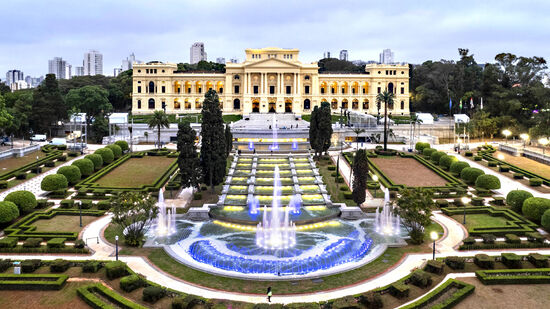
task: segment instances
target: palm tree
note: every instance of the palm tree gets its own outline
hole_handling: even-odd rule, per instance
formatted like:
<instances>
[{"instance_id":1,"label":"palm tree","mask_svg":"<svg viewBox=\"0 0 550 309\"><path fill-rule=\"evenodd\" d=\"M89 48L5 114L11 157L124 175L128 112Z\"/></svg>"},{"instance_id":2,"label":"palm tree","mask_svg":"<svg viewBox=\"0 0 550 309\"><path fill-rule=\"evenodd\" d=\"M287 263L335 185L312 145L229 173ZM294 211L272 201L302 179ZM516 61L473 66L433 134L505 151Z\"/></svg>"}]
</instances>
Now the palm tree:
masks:
<instances>
[{"instance_id":1,"label":"palm tree","mask_svg":"<svg viewBox=\"0 0 550 309\"><path fill-rule=\"evenodd\" d=\"M161 147L160 139L161 133L161 128L169 128L169 119L167 115L164 111L160 110L155 110L152 116L148 121L148 125L150 129L152 129L156 127L158 132L158 140L157 138L159 150Z\"/></svg>"},{"instance_id":2,"label":"palm tree","mask_svg":"<svg viewBox=\"0 0 550 309\"><path fill-rule=\"evenodd\" d=\"M386 91L383 92L378 94L376 98L376 102L381 104L382 102L384 105L384 149L386 152L387 148L387 109L388 105L393 105L394 93Z\"/></svg>"},{"instance_id":3,"label":"palm tree","mask_svg":"<svg viewBox=\"0 0 550 309\"><path fill-rule=\"evenodd\" d=\"M352 131L356 134L356 142L358 146L358 138L360 134L365 132L365 129L361 128L356 128Z\"/></svg>"}]
</instances>

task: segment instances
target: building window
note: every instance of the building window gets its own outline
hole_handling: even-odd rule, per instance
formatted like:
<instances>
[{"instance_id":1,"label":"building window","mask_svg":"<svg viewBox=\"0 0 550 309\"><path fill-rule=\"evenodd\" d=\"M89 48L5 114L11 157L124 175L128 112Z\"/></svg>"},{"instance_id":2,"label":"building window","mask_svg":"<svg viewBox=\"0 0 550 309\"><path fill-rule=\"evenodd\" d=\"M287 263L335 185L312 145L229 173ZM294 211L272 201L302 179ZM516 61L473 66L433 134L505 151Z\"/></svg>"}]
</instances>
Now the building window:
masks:
<instances>
[{"instance_id":1,"label":"building window","mask_svg":"<svg viewBox=\"0 0 550 309\"><path fill-rule=\"evenodd\" d=\"M240 110L240 101L239 99L235 99L233 102L233 109L236 110Z\"/></svg>"},{"instance_id":2,"label":"building window","mask_svg":"<svg viewBox=\"0 0 550 309\"><path fill-rule=\"evenodd\" d=\"M356 90L354 86L352 89L352 94L356 94Z\"/></svg>"},{"instance_id":3,"label":"building window","mask_svg":"<svg viewBox=\"0 0 550 309\"><path fill-rule=\"evenodd\" d=\"M335 88L333 87L331 87L331 94L335 94Z\"/></svg>"},{"instance_id":4,"label":"building window","mask_svg":"<svg viewBox=\"0 0 550 309\"><path fill-rule=\"evenodd\" d=\"M137 88L137 92L140 93L141 93L141 86L138 86Z\"/></svg>"},{"instance_id":5,"label":"building window","mask_svg":"<svg viewBox=\"0 0 550 309\"><path fill-rule=\"evenodd\" d=\"M154 82L150 81L152 82L149 82L148 91L150 93L154 93L155 91L155 87Z\"/></svg>"},{"instance_id":6,"label":"building window","mask_svg":"<svg viewBox=\"0 0 550 309\"><path fill-rule=\"evenodd\" d=\"M405 90L405 88L403 87L401 87L400 92L400 94L404 94Z\"/></svg>"},{"instance_id":7,"label":"building window","mask_svg":"<svg viewBox=\"0 0 550 309\"><path fill-rule=\"evenodd\" d=\"M369 102L368 100L364 100L363 103L363 110L368 110L369 108Z\"/></svg>"},{"instance_id":8,"label":"building window","mask_svg":"<svg viewBox=\"0 0 550 309\"><path fill-rule=\"evenodd\" d=\"M202 88L200 87L199 86L197 90L199 91L197 91L199 94L202 93Z\"/></svg>"},{"instance_id":9,"label":"building window","mask_svg":"<svg viewBox=\"0 0 550 309\"><path fill-rule=\"evenodd\" d=\"M286 86L286 94L291 94L291 86Z\"/></svg>"},{"instance_id":10,"label":"building window","mask_svg":"<svg viewBox=\"0 0 550 309\"><path fill-rule=\"evenodd\" d=\"M346 88L344 87L342 87L341 92L343 94L347 93L346 92Z\"/></svg>"},{"instance_id":11,"label":"building window","mask_svg":"<svg viewBox=\"0 0 550 309\"><path fill-rule=\"evenodd\" d=\"M209 87L208 90L211 91L212 89L212 87Z\"/></svg>"},{"instance_id":12,"label":"building window","mask_svg":"<svg viewBox=\"0 0 550 309\"><path fill-rule=\"evenodd\" d=\"M165 111L166 111L166 105L165 101L162 101L161 104L162 109Z\"/></svg>"},{"instance_id":13,"label":"building window","mask_svg":"<svg viewBox=\"0 0 550 309\"><path fill-rule=\"evenodd\" d=\"M321 94L325 94L325 88L323 87L321 87Z\"/></svg>"},{"instance_id":14,"label":"building window","mask_svg":"<svg viewBox=\"0 0 550 309\"><path fill-rule=\"evenodd\" d=\"M401 101L400 105L400 109L403 110L405 109L405 105L404 101Z\"/></svg>"},{"instance_id":15,"label":"building window","mask_svg":"<svg viewBox=\"0 0 550 309\"><path fill-rule=\"evenodd\" d=\"M155 109L155 100L152 98L151 97L148 101L148 108L151 109Z\"/></svg>"},{"instance_id":16,"label":"building window","mask_svg":"<svg viewBox=\"0 0 550 309\"><path fill-rule=\"evenodd\" d=\"M240 78L239 75L234 75L234 79L237 80L241 79Z\"/></svg>"},{"instance_id":17,"label":"building window","mask_svg":"<svg viewBox=\"0 0 550 309\"><path fill-rule=\"evenodd\" d=\"M378 87L377 89L377 93L380 94L381 92L381 87Z\"/></svg>"},{"instance_id":18,"label":"building window","mask_svg":"<svg viewBox=\"0 0 550 309\"><path fill-rule=\"evenodd\" d=\"M305 94L309 94L310 92L310 86L306 85L305 88Z\"/></svg>"},{"instance_id":19,"label":"building window","mask_svg":"<svg viewBox=\"0 0 550 309\"><path fill-rule=\"evenodd\" d=\"M161 89L162 93L165 93L165 86L162 86Z\"/></svg>"},{"instance_id":20,"label":"building window","mask_svg":"<svg viewBox=\"0 0 550 309\"><path fill-rule=\"evenodd\" d=\"M141 100L137 100L137 108L139 109L143 108L141 106Z\"/></svg>"},{"instance_id":21,"label":"building window","mask_svg":"<svg viewBox=\"0 0 550 309\"><path fill-rule=\"evenodd\" d=\"M358 110L358 103L359 103L357 99L356 99L352 101L352 109L356 110L357 108Z\"/></svg>"},{"instance_id":22,"label":"building window","mask_svg":"<svg viewBox=\"0 0 550 309\"><path fill-rule=\"evenodd\" d=\"M335 110L338 108L338 104L337 100L333 100L331 103L331 108Z\"/></svg>"},{"instance_id":23,"label":"building window","mask_svg":"<svg viewBox=\"0 0 550 309\"><path fill-rule=\"evenodd\" d=\"M219 94L223 94L223 88L219 88Z\"/></svg>"},{"instance_id":24,"label":"building window","mask_svg":"<svg viewBox=\"0 0 550 309\"><path fill-rule=\"evenodd\" d=\"M191 92L191 87L188 87L187 89L187 93L190 94Z\"/></svg>"},{"instance_id":25,"label":"building window","mask_svg":"<svg viewBox=\"0 0 550 309\"><path fill-rule=\"evenodd\" d=\"M309 99L305 99L304 102L304 109L307 110L311 109L311 104Z\"/></svg>"},{"instance_id":26,"label":"building window","mask_svg":"<svg viewBox=\"0 0 550 309\"><path fill-rule=\"evenodd\" d=\"M366 87L363 87L362 89L362 93L365 94L366 94Z\"/></svg>"},{"instance_id":27,"label":"building window","mask_svg":"<svg viewBox=\"0 0 550 309\"><path fill-rule=\"evenodd\" d=\"M181 106L179 102L179 101L176 100L178 99L174 100L174 109L180 109L181 107Z\"/></svg>"},{"instance_id":28,"label":"building window","mask_svg":"<svg viewBox=\"0 0 550 309\"><path fill-rule=\"evenodd\" d=\"M303 78L306 80L310 80L310 76L308 75L307 75Z\"/></svg>"},{"instance_id":29,"label":"building window","mask_svg":"<svg viewBox=\"0 0 550 309\"><path fill-rule=\"evenodd\" d=\"M253 85L253 90L254 94L258 94L259 90L259 86L255 85L254 87Z\"/></svg>"},{"instance_id":30,"label":"building window","mask_svg":"<svg viewBox=\"0 0 550 309\"><path fill-rule=\"evenodd\" d=\"M235 94L239 94L239 85L235 85L234 88L234 92Z\"/></svg>"},{"instance_id":31,"label":"building window","mask_svg":"<svg viewBox=\"0 0 550 309\"><path fill-rule=\"evenodd\" d=\"M269 86L269 90L270 94L275 94L275 86Z\"/></svg>"}]
</instances>

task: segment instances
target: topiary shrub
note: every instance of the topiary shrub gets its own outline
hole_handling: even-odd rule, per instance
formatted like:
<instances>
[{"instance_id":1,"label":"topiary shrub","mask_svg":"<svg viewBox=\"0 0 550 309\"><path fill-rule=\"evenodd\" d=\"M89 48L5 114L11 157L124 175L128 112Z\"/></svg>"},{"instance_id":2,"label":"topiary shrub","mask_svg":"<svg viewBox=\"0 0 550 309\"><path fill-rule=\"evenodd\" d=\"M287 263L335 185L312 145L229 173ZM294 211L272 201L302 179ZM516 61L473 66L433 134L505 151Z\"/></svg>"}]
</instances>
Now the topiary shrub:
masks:
<instances>
[{"instance_id":1,"label":"topiary shrub","mask_svg":"<svg viewBox=\"0 0 550 309\"><path fill-rule=\"evenodd\" d=\"M482 156L477 155L473 157L474 161L482 161Z\"/></svg>"},{"instance_id":2,"label":"topiary shrub","mask_svg":"<svg viewBox=\"0 0 550 309\"><path fill-rule=\"evenodd\" d=\"M496 167L498 164L498 162L493 160L492 161L488 161L488 163L487 163L489 167Z\"/></svg>"},{"instance_id":3,"label":"topiary shrub","mask_svg":"<svg viewBox=\"0 0 550 309\"><path fill-rule=\"evenodd\" d=\"M91 200L81 200L80 203L80 208L83 209L88 209L92 208L93 204Z\"/></svg>"},{"instance_id":4,"label":"topiary shrub","mask_svg":"<svg viewBox=\"0 0 550 309\"><path fill-rule=\"evenodd\" d=\"M19 217L20 214L19 209L15 203L8 201L3 201L1 202L0 203L0 223L8 223Z\"/></svg>"},{"instance_id":5,"label":"topiary shrub","mask_svg":"<svg viewBox=\"0 0 550 309\"><path fill-rule=\"evenodd\" d=\"M121 148L122 152L125 152L129 150L129 146L127 142L123 140L118 140L120 141L116 141L114 144L119 146Z\"/></svg>"},{"instance_id":6,"label":"topiary shrub","mask_svg":"<svg viewBox=\"0 0 550 309\"><path fill-rule=\"evenodd\" d=\"M120 279L120 287L123 291L128 292L130 292L142 286L143 285L143 281L139 276L134 274L134 275L125 276Z\"/></svg>"},{"instance_id":7,"label":"topiary shrub","mask_svg":"<svg viewBox=\"0 0 550 309\"><path fill-rule=\"evenodd\" d=\"M516 172L513 174L513 178L516 179L523 179L524 177L525 176L521 173Z\"/></svg>"},{"instance_id":8,"label":"topiary shrub","mask_svg":"<svg viewBox=\"0 0 550 309\"><path fill-rule=\"evenodd\" d=\"M508 267L509 268L516 269L521 268L521 265L522 257L521 257L514 253L502 253L501 256L502 263Z\"/></svg>"},{"instance_id":9,"label":"topiary shrub","mask_svg":"<svg viewBox=\"0 0 550 309\"><path fill-rule=\"evenodd\" d=\"M14 203L18 208L21 213L27 213L33 210L37 205L37 201L34 194L29 191L21 190L19 191L15 191L10 193L5 197L4 201L8 201Z\"/></svg>"},{"instance_id":10,"label":"topiary shrub","mask_svg":"<svg viewBox=\"0 0 550 309\"><path fill-rule=\"evenodd\" d=\"M481 235L484 244L494 244L496 240L496 236L491 234L483 234Z\"/></svg>"},{"instance_id":11,"label":"topiary shrub","mask_svg":"<svg viewBox=\"0 0 550 309\"><path fill-rule=\"evenodd\" d=\"M42 265L42 263L40 259L32 259L28 260L25 260L20 263L22 273L32 273Z\"/></svg>"},{"instance_id":12,"label":"topiary shrub","mask_svg":"<svg viewBox=\"0 0 550 309\"><path fill-rule=\"evenodd\" d=\"M529 232L525 234L529 242L535 242L540 243L544 242L545 238L546 237L542 236L539 232Z\"/></svg>"},{"instance_id":13,"label":"topiary shrub","mask_svg":"<svg viewBox=\"0 0 550 309\"><path fill-rule=\"evenodd\" d=\"M443 274L445 265L444 262L437 260L428 260L424 270L435 274L439 274L439 275Z\"/></svg>"},{"instance_id":14,"label":"topiary shrub","mask_svg":"<svg viewBox=\"0 0 550 309\"><path fill-rule=\"evenodd\" d=\"M542 227L548 231L550 231L550 209L549 209L545 211L544 212L541 218L541 223Z\"/></svg>"},{"instance_id":15,"label":"topiary shrub","mask_svg":"<svg viewBox=\"0 0 550 309\"><path fill-rule=\"evenodd\" d=\"M74 243L74 248L79 249L83 249L85 247L86 243L81 239L77 239Z\"/></svg>"},{"instance_id":16,"label":"topiary shrub","mask_svg":"<svg viewBox=\"0 0 550 309\"><path fill-rule=\"evenodd\" d=\"M476 243L476 239L474 237L470 236L466 238L463 241L464 245L472 245Z\"/></svg>"},{"instance_id":17,"label":"topiary shrub","mask_svg":"<svg viewBox=\"0 0 550 309\"><path fill-rule=\"evenodd\" d=\"M14 237L6 237L1 239L0 240L0 248L13 248L17 246L18 238Z\"/></svg>"},{"instance_id":18,"label":"topiary shrub","mask_svg":"<svg viewBox=\"0 0 550 309\"><path fill-rule=\"evenodd\" d=\"M475 185L476 187L485 189L490 190L500 189L501 185L500 181L497 176L491 175L486 174L484 175L480 175L480 176L476 178Z\"/></svg>"},{"instance_id":19,"label":"topiary shrub","mask_svg":"<svg viewBox=\"0 0 550 309\"><path fill-rule=\"evenodd\" d=\"M75 200L65 199L60 202L60 208L63 209L68 209L73 208L75 204Z\"/></svg>"},{"instance_id":20,"label":"topiary shrub","mask_svg":"<svg viewBox=\"0 0 550 309\"><path fill-rule=\"evenodd\" d=\"M106 146L106 148L111 149L113 153L114 157L114 159L117 159L121 157L122 155L122 151L121 147L115 144L111 144L111 145Z\"/></svg>"},{"instance_id":21,"label":"topiary shrub","mask_svg":"<svg viewBox=\"0 0 550 309\"><path fill-rule=\"evenodd\" d=\"M529 253L528 258L527 256L528 261L532 264L537 268L544 268L548 267L548 257L538 253Z\"/></svg>"},{"instance_id":22,"label":"topiary shrub","mask_svg":"<svg viewBox=\"0 0 550 309\"><path fill-rule=\"evenodd\" d=\"M64 248L65 246L65 244L66 238L53 238L48 241L47 242L47 247L50 248Z\"/></svg>"},{"instance_id":23,"label":"topiary shrub","mask_svg":"<svg viewBox=\"0 0 550 309\"><path fill-rule=\"evenodd\" d=\"M466 151L465 154L466 157L472 157L473 156L473 152L471 151Z\"/></svg>"},{"instance_id":24,"label":"topiary shrub","mask_svg":"<svg viewBox=\"0 0 550 309\"><path fill-rule=\"evenodd\" d=\"M62 259L55 259L50 265L50 271L54 273L58 273L65 272L70 266L70 262Z\"/></svg>"},{"instance_id":25,"label":"topiary shrub","mask_svg":"<svg viewBox=\"0 0 550 309\"><path fill-rule=\"evenodd\" d=\"M430 158L433 153L437 151L436 149L432 148L424 148L422 151L423 156Z\"/></svg>"},{"instance_id":26,"label":"topiary shrub","mask_svg":"<svg viewBox=\"0 0 550 309\"><path fill-rule=\"evenodd\" d=\"M460 174L463 169L471 166L466 162L462 161L456 161L451 164L449 169L451 173Z\"/></svg>"},{"instance_id":27,"label":"topiary shrub","mask_svg":"<svg viewBox=\"0 0 550 309\"><path fill-rule=\"evenodd\" d=\"M55 162L53 161L48 161L44 163L45 167L55 167Z\"/></svg>"},{"instance_id":28,"label":"topiary shrub","mask_svg":"<svg viewBox=\"0 0 550 309\"><path fill-rule=\"evenodd\" d=\"M538 178L530 178L529 181L529 185L532 186L541 186L543 182L542 179Z\"/></svg>"},{"instance_id":29,"label":"topiary shrub","mask_svg":"<svg viewBox=\"0 0 550 309\"><path fill-rule=\"evenodd\" d=\"M432 283L432 278L430 274L422 270L417 269L413 272L410 278L413 285L423 288L425 288L431 285Z\"/></svg>"},{"instance_id":30,"label":"topiary shrub","mask_svg":"<svg viewBox=\"0 0 550 309\"><path fill-rule=\"evenodd\" d=\"M471 201L471 205L476 206L483 206L484 204L484 198L480 197L472 197Z\"/></svg>"},{"instance_id":31,"label":"topiary shrub","mask_svg":"<svg viewBox=\"0 0 550 309\"><path fill-rule=\"evenodd\" d=\"M82 176L85 177L92 175L94 171L94 164L91 160L87 159L78 159L72 163L72 165L78 167L80 170Z\"/></svg>"},{"instance_id":32,"label":"topiary shrub","mask_svg":"<svg viewBox=\"0 0 550 309\"><path fill-rule=\"evenodd\" d=\"M8 181L4 180L0 180L0 189L7 189L8 187Z\"/></svg>"},{"instance_id":33,"label":"topiary shrub","mask_svg":"<svg viewBox=\"0 0 550 309\"><path fill-rule=\"evenodd\" d=\"M112 150L108 148L99 148L101 149L97 149L94 153L95 154L101 155L103 161L103 165L106 165L112 163L114 160L114 155Z\"/></svg>"},{"instance_id":34,"label":"topiary shrub","mask_svg":"<svg viewBox=\"0 0 550 309\"><path fill-rule=\"evenodd\" d=\"M525 200L533 196L530 192L522 190L511 190L507 195L506 200L506 204L510 206L512 210L516 212L521 214L522 212L522 207Z\"/></svg>"},{"instance_id":35,"label":"topiary shrub","mask_svg":"<svg viewBox=\"0 0 550 309\"><path fill-rule=\"evenodd\" d=\"M102 266L102 264L100 262L96 261L89 261L82 265L82 271L86 273L96 273Z\"/></svg>"},{"instance_id":36,"label":"topiary shrub","mask_svg":"<svg viewBox=\"0 0 550 309\"><path fill-rule=\"evenodd\" d=\"M525 217L536 222L540 222L543 214L548 209L550 209L550 200L548 199L536 197L530 197L525 200L522 207L522 212Z\"/></svg>"},{"instance_id":37,"label":"topiary shrub","mask_svg":"<svg viewBox=\"0 0 550 309\"><path fill-rule=\"evenodd\" d=\"M67 157L66 155L63 155L59 156L57 160L61 162L63 162L67 161Z\"/></svg>"},{"instance_id":38,"label":"topiary shrub","mask_svg":"<svg viewBox=\"0 0 550 309\"><path fill-rule=\"evenodd\" d=\"M439 164L443 169L448 170L450 169L450 167L452 164L457 162L459 160L454 156L448 155L444 155L440 157Z\"/></svg>"},{"instance_id":39,"label":"topiary shrub","mask_svg":"<svg viewBox=\"0 0 550 309\"><path fill-rule=\"evenodd\" d=\"M15 175L16 179L21 180L23 180L27 178L27 173L25 172L17 172Z\"/></svg>"},{"instance_id":40,"label":"topiary shrub","mask_svg":"<svg viewBox=\"0 0 550 309\"><path fill-rule=\"evenodd\" d=\"M396 282L392 284L391 284L389 288L389 291L391 295L397 298L404 298L409 296L410 288L410 287L400 282Z\"/></svg>"},{"instance_id":41,"label":"topiary shrub","mask_svg":"<svg viewBox=\"0 0 550 309\"><path fill-rule=\"evenodd\" d=\"M23 247L28 248L36 248L41 246L41 242L44 240L41 238L27 238L23 244Z\"/></svg>"},{"instance_id":42,"label":"topiary shrub","mask_svg":"<svg viewBox=\"0 0 550 309\"><path fill-rule=\"evenodd\" d=\"M436 203L439 208L441 208L448 207L449 203L447 200L436 200Z\"/></svg>"},{"instance_id":43,"label":"topiary shrub","mask_svg":"<svg viewBox=\"0 0 550 309\"><path fill-rule=\"evenodd\" d=\"M100 201L96 204L98 209L99 210L109 210L111 207L111 202L103 200L104 201Z\"/></svg>"},{"instance_id":44,"label":"topiary shrub","mask_svg":"<svg viewBox=\"0 0 550 309\"><path fill-rule=\"evenodd\" d=\"M441 151L437 151L433 153L432 153L430 157L430 159L433 163L438 164L439 164L439 161L442 156L447 155L443 152Z\"/></svg>"},{"instance_id":45,"label":"topiary shrub","mask_svg":"<svg viewBox=\"0 0 550 309\"><path fill-rule=\"evenodd\" d=\"M81 178L81 173L80 169L76 166L63 166L58 169L57 174L61 174L65 176L67 180L70 185L73 185L79 182Z\"/></svg>"},{"instance_id":46,"label":"topiary shrub","mask_svg":"<svg viewBox=\"0 0 550 309\"><path fill-rule=\"evenodd\" d=\"M106 274L109 280L112 280L126 275L127 274L126 265L124 262L120 261L113 261L105 264L105 268Z\"/></svg>"},{"instance_id":47,"label":"topiary shrub","mask_svg":"<svg viewBox=\"0 0 550 309\"><path fill-rule=\"evenodd\" d=\"M383 308L383 302L380 293L372 292L368 292L359 296L358 302L370 309L378 309ZM310 308L318 308L317 306L313 306ZM295 307L298 308L308 308L306 307Z\"/></svg>"},{"instance_id":48,"label":"topiary shrub","mask_svg":"<svg viewBox=\"0 0 550 309\"><path fill-rule=\"evenodd\" d=\"M87 159L93 162L94 166L94 170L96 171L102 168L103 164L103 159L101 155L97 154L90 154L85 156L85 159Z\"/></svg>"},{"instance_id":49,"label":"topiary shrub","mask_svg":"<svg viewBox=\"0 0 550 309\"><path fill-rule=\"evenodd\" d=\"M64 175L60 174L51 174L53 175L48 175L44 177L41 183L41 189L45 191L55 191L67 188L68 184L67 178Z\"/></svg>"},{"instance_id":50,"label":"topiary shrub","mask_svg":"<svg viewBox=\"0 0 550 309\"><path fill-rule=\"evenodd\" d=\"M143 290L142 300L144 301L153 303L164 297L166 293L164 289L158 286L149 286L144 289Z\"/></svg>"},{"instance_id":51,"label":"topiary shrub","mask_svg":"<svg viewBox=\"0 0 550 309\"><path fill-rule=\"evenodd\" d=\"M500 166L499 167L499 172L508 172L510 171L510 167L506 165L502 165Z\"/></svg>"},{"instance_id":52,"label":"topiary shrub","mask_svg":"<svg viewBox=\"0 0 550 309\"><path fill-rule=\"evenodd\" d=\"M466 182L467 184L471 185L475 184L477 178L480 176L485 174L482 170L477 168L468 167L463 169L462 170L460 174L460 178Z\"/></svg>"},{"instance_id":53,"label":"topiary shrub","mask_svg":"<svg viewBox=\"0 0 550 309\"><path fill-rule=\"evenodd\" d=\"M505 234L505 241L506 243L515 244L520 244L521 242L521 240L518 236L514 234Z\"/></svg>"},{"instance_id":54,"label":"topiary shrub","mask_svg":"<svg viewBox=\"0 0 550 309\"><path fill-rule=\"evenodd\" d=\"M415 145L415 149L419 152L423 152L424 149L429 148L430 148L430 144L425 142L417 142Z\"/></svg>"},{"instance_id":55,"label":"topiary shrub","mask_svg":"<svg viewBox=\"0 0 550 309\"><path fill-rule=\"evenodd\" d=\"M475 254L474 262L478 267L486 269L493 269L495 261L494 262L494 257L491 257L485 254L477 254L476 256Z\"/></svg>"}]
</instances>

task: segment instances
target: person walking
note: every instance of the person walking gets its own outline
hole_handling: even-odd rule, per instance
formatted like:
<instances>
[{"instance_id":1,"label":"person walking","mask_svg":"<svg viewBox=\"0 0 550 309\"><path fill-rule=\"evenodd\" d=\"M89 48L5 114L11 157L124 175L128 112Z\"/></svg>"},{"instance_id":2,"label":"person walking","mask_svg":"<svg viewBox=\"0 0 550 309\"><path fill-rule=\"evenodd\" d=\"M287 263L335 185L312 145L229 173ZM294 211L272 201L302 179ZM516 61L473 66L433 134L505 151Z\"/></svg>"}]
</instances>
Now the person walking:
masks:
<instances>
[{"instance_id":1,"label":"person walking","mask_svg":"<svg viewBox=\"0 0 550 309\"><path fill-rule=\"evenodd\" d=\"M272 290L270 286L267 289L267 298L268 302L271 302L272 292Z\"/></svg>"}]
</instances>

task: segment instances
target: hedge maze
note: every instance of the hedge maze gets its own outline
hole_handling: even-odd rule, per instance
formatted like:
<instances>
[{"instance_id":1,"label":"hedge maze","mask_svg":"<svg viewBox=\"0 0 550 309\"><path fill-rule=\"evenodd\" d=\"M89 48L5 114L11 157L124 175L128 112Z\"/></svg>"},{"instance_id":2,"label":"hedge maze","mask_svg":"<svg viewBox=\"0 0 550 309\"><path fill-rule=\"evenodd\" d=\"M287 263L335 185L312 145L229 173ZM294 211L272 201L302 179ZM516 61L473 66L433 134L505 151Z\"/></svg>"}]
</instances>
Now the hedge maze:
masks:
<instances>
[{"instance_id":1,"label":"hedge maze","mask_svg":"<svg viewBox=\"0 0 550 309\"><path fill-rule=\"evenodd\" d=\"M25 179L27 172L38 171L35 169L40 169L40 166L46 166L51 167L55 166L54 160L66 160L66 156L64 156L62 150L58 150L55 146L50 145L41 146L41 151L47 154L38 160L28 163L22 166L4 173L0 173L0 189L4 189L7 188L7 180L14 178L21 179Z\"/></svg>"}]
</instances>

